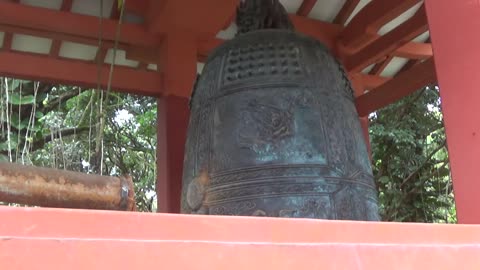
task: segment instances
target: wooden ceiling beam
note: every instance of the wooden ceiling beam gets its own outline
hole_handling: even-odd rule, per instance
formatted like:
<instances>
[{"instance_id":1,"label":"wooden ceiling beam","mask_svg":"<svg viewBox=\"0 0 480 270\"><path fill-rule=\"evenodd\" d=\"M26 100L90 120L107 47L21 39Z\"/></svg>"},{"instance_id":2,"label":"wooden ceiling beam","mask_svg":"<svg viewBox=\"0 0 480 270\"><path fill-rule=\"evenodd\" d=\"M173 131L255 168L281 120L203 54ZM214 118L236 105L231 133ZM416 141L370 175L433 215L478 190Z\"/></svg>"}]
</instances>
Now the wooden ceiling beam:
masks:
<instances>
[{"instance_id":1,"label":"wooden ceiling beam","mask_svg":"<svg viewBox=\"0 0 480 270\"><path fill-rule=\"evenodd\" d=\"M13 35L14 34L8 31L4 31L4 34L2 47L0 47L0 50L5 51L10 51L12 47ZM13 3L17 3L20 1L18 0L6 0L9 2Z\"/></svg>"},{"instance_id":2,"label":"wooden ceiling beam","mask_svg":"<svg viewBox=\"0 0 480 270\"><path fill-rule=\"evenodd\" d=\"M413 42L409 42L405 44L396 50L393 54L394 56L399 57L405 58L412 59L424 60L430 58L433 54L432 44L427 41L427 43Z\"/></svg>"},{"instance_id":3,"label":"wooden ceiling beam","mask_svg":"<svg viewBox=\"0 0 480 270\"><path fill-rule=\"evenodd\" d=\"M299 16L302 16L307 17L317 2L317 0L303 0L301 5L298 10L296 14Z\"/></svg>"},{"instance_id":4,"label":"wooden ceiling beam","mask_svg":"<svg viewBox=\"0 0 480 270\"><path fill-rule=\"evenodd\" d=\"M202 34L214 34L223 29L225 22L229 20L238 3L238 0L192 0L188 1L170 0L152 0L146 14L146 26L148 30L153 33L165 33L173 30L175 31L190 32Z\"/></svg>"},{"instance_id":5,"label":"wooden ceiling beam","mask_svg":"<svg viewBox=\"0 0 480 270\"><path fill-rule=\"evenodd\" d=\"M46 56L14 52L0 52L0 75L24 79L67 84L88 87L96 87L98 82L98 65L91 62L57 59ZM133 68L117 66L116 65L112 80L112 90L145 95L150 96L161 96L162 92L163 80L162 75L157 72L140 71ZM100 65L101 77L100 86L106 89L110 67L109 65Z\"/></svg>"},{"instance_id":6,"label":"wooden ceiling beam","mask_svg":"<svg viewBox=\"0 0 480 270\"><path fill-rule=\"evenodd\" d=\"M414 16L391 31L377 39L353 55L349 56L345 61L345 65L348 71L359 71L372 64L377 62L387 55L392 53L409 42L416 37L428 30L428 23L424 8L421 8L422 12L418 12Z\"/></svg>"},{"instance_id":7,"label":"wooden ceiling beam","mask_svg":"<svg viewBox=\"0 0 480 270\"><path fill-rule=\"evenodd\" d=\"M380 62L376 64L375 65L369 73L371 75L380 75L383 71L393 59L395 57L392 55L390 55L385 58L385 59Z\"/></svg>"},{"instance_id":8,"label":"wooden ceiling beam","mask_svg":"<svg viewBox=\"0 0 480 270\"><path fill-rule=\"evenodd\" d=\"M401 73L411 68L415 65L421 63L421 60L423 59L417 59L413 58L415 59L410 59L400 70L398 73ZM431 42L431 38L429 37L426 41L427 43ZM433 53L431 54L433 55ZM429 57L428 58L425 59L428 59Z\"/></svg>"},{"instance_id":9,"label":"wooden ceiling beam","mask_svg":"<svg viewBox=\"0 0 480 270\"><path fill-rule=\"evenodd\" d=\"M98 18L90 16L41 8L19 4L4 2L0 1L0 25L20 27L65 35L75 35L87 39L91 39L98 40ZM121 33L119 37L119 42L122 43L143 46L158 46L162 38L147 32L142 25L126 23L121 26ZM116 28L118 23L116 20L104 19L102 23L103 25L103 40L113 42L116 37Z\"/></svg>"},{"instance_id":10,"label":"wooden ceiling beam","mask_svg":"<svg viewBox=\"0 0 480 270\"><path fill-rule=\"evenodd\" d=\"M129 1L125 1L125 10L132 14L136 15L137 16L144 16L147 12L149 8L150 4L150 0L131 0ZM114 9L116 9L118 1L119 0L115 0L114 3ZM156 0L154 1L158 1L160 0Z\"/></svg>"},{"instance_id":11,"label":"wooden ceiling beam","mask_svg":"<svg viewBox=\"0 0 480 270\"><path fill-rule=\"evenodd\" d=\"M398 75L394 78L388 81L382 85L360 96L356 100L356 105L358 113L360 117L368 116L369 114L394 102L420 89L425 86L436 82L436 75L433 57L425 61Z\"/></svg>"},{"instance_id":12,"label":"wooden ceiling beam","mask_svg":"<svg viewBox=\"0 0 480 270\"><path fill-rule=\"evenodd\" d=\"M2 47L1 48L0 50L3 51L10 51L12 46L13 34L10 32L5 32L4 34Z\"/></svg>"},{"instance_id":13,"label":"wooden ceiling beam","mask_svg":"<svg viewBox=\"0 0 480 270\"><path fill-rule=\"evenodd\" d=\"M347 0L335 18L333 22L333 23L343 25L341 26L345 25L345 24L348 19L352 14L357 6L359 4L360 0Z\"/></svg>"},{"instance_id":14,"label":"wooden ceiling beam","mask_svg":"<svg viewBox=\"0 0 480 270\"><path fill-rule=\"evenodd\" d=\"M92 38L71 34L58 33L41 30L29 28L0 24L0 31L10 32L15 33L40 37L56 40L68 41L78 43L95 46L99 45L98 38ZM113 47L115 42L107 40L102 41L104 47ZM123 49L128 49L131 45L123 43L119 43L117 48Z\"/></svg>"},{"instance_id":15,"label":"wooden ceiling beam","mask_svg":"<svg viewBox=\"0 0 480 270\"><path fill-rule=\"evenodd\" d=\"M341 26L317 20L295 15L290 15L289 17L297 30L302 33L320 41L328 47L332 49L336 46L336 42L340 33L343 29Z\"/></svg>"},{"instance_id":16,"label":"wooden ceiling beam","mask_svg":"<svg viewBox=\"0 0 480 270\"><path fill-rule=\"evenodd\" d=\"M373 0L363 8L350 22L346 28L342 31L340 39L340 44L348 49L360 47L374 38L380 28L387 23L402 14L402 13L420 2L420 0Z\"/></svg>"},{"instance_id":17,"label":"wooden ceiling beam","mask_svg":"<svg viewBox=\"0 0 480 270\"><path fill-rule=\"evenodd\" d=\"M351 75L354 77L360 80L362 87L366 90L374 89L382 85L393 78L389 77L383 77L376 75L358 73L355 75Z\"/></svg>"},{"instance_id":18,"label":"wooden ceiling beam","mask_svg":"<svg viewBox=\"0 0 480 270\"><path fill-rule=\"evenodd\" d=\"M54 39L51 46L50 51L50 56L53 57L58 57L59 55L60 50L62 41L57 39ZM63 11L70 11L72 7L73 1L74 0L63 0L62 3L60 10Z\"/></svg>"},{"instance_id":19,"label":"wooden ceiling beam","mask_svg":"<svg viewBox=\"0 0 480 270\"><path fill-rule=\"evenodd\" d=\"M8 32L16 32L54 39L64 40L97 46L98 44L98 19L92 16L88 16L16 4L0 2L0 30ZM343 28L339 25L331 24L295 15L289 16L298 30L303 33L321 41L331 48L335 45L335 41ZM156 48L161 44L162 36L155 35L146 31L142 26L128 23L122 24L121 33L119 41L119 48L125 49L127 47ZM103 42L105 46L112 47L115 39L117 20L103 19ZM208 52L223 41L206 38L199 43L209 43L211 46L198 45L206 49L200 51L201 55L205 56ZM412 44L399 49L396 53L414 53L415 47L424 46L429 46L427 52L432 49L430 45ZM423 54L425 50L422 49L423 53L418 58L424 59L430 56ZM60 21L64 23L57 23Z\"/></svg>"}]
</instances>

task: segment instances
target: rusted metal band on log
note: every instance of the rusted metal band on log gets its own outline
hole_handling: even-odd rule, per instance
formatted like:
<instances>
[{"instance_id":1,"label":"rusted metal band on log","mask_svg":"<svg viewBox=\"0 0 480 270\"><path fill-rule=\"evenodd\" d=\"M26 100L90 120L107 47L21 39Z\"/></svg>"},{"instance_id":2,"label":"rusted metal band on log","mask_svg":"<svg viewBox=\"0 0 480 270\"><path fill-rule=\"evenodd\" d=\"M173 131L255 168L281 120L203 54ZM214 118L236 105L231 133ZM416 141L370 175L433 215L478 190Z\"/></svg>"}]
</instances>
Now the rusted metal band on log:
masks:
<instances>
[{"instance_id":1,"label":"rusted metal band on log","mask_svg":"<svg viewBox=\"0 0 480 270\"><path fill-rule=\"evenodd\" d=\"M135 206L134 189L133 182L130 176L115 177L94 175L62 170L23 165L12 163L0 162L0 201L4 202L46 207L87 209L112 210L135 211Z\"/></svg>"}]
</instances>

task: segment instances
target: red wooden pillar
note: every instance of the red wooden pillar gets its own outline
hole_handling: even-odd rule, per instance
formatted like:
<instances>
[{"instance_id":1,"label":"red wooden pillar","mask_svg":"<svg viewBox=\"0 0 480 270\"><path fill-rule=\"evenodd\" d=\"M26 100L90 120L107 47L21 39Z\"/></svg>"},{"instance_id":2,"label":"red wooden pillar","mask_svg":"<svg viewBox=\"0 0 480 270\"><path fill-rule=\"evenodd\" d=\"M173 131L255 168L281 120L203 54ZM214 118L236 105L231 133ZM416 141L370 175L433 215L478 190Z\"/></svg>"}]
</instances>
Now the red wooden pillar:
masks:
<instances>
[{"instance_id":1,"label":"red wooden pillar","mask_svg":"<svg viewBox=\"0 0 480 270\"><path fill-rule=\"evenodd\" d=\"M425 0L426 7L430 30L440 91L446 131L457 212L458 223L480 224L480 94L480 0Z\"/></svg>"},{"instance_id":2,"label":"red wooden pillar","mask_svg":"<svg viewBox=\"0 0 480 270\"><path fill-rule=\"evenodd\" d=\"M163 75L164 88L166 96L158 99L157 160L157 183L156 187L158 204L158 212L169 213L179 213L180 207L183 166L184 152L189 116L188 99L184 97L190 96L196 75L197 52L195 38L191 35L184 33L176 32L172 32L165 37L160 50L159 68Z\"/></svg>"},{"instance_id":3,"label":"red wooden pillar","mask_svg":"<svg viewBox=\"0 0 480 270\"><path fill-rule=\"evenodd\" d=\"M184 98L172 96L158 98L157 127L157 180L156 187L158 207L157 211L164 213L179 213L180 209L180 199L182 183L182 179L184 150L189 117L188 100Z\"/></svg>"}]
</instances>

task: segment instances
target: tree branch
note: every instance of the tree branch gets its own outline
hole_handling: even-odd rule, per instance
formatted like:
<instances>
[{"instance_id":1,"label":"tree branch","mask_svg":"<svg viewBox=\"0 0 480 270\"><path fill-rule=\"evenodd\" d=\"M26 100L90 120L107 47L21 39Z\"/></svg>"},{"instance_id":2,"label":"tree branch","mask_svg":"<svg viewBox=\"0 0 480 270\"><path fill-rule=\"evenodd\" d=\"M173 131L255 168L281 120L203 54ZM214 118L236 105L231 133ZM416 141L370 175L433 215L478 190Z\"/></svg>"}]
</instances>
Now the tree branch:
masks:
<instances>
[{"instance_id":1,"label":"tree branch","mask_svg":"<svg viewBox=\"0 0 480 270\"><path fill-rule=\"evenodd\" d=\"M69 128L63 129L59 131L63 137L69 136L87 131L89 130L89 127L79 127L77 128ZM43 139L35 141L32 146L32 152L41 148L47 143L51 141L52 141L52 137L49 133L48 135L44 136Z\"/></svg>"},{"instance_id":2,"label":"tree branch","mask_svg":"<svg viewBox=\"0 0 480 270\"><path fill-rule=\"evenodd\" d=\"M44 113L50 111L60 104L62 101L66 101L78 95L79 93L78 89L74 88L74 90L71 90L61 94L60 96L53 100L49 102L43 107Z\"/></svg>"},{"instance_id":3,"label":"tree branch","mask_svg":"<svg viewBox=\"0 0 480 270\"><path fill-rule=\"evenodd\" d=\"M400 186L401 189L413 176L419 172L436 153L445 147L446 143L446 141L445 141L440 145L428 155L424 162L419 166L418 166L416 170L409 175L403 180Z\"/></svg>"}]
</instances>

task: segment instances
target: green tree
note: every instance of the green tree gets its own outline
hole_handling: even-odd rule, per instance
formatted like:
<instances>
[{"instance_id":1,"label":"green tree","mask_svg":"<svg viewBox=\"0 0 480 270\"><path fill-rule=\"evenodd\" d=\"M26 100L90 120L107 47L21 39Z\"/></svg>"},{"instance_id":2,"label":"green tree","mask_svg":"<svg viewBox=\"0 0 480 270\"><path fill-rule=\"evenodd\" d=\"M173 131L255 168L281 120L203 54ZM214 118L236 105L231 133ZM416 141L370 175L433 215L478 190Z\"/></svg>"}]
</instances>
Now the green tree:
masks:
<instances>
[{"instance_id":1,"label":"green tree","mask_svg":"<svg viewBox=\"0 0 480 270\"><path fill-rule=\"evenodd\" d=\"M444 127L440 104L439 90L438 86L428 86L405 98L378 111L371 116L370 134L372 143L373 167L379 191L379 197L383 219L390 221L421 222L455 222L455 213Z\"/></svg>"}]
</instances>

